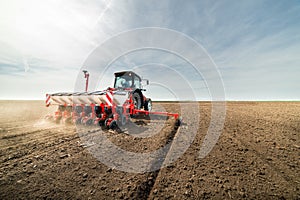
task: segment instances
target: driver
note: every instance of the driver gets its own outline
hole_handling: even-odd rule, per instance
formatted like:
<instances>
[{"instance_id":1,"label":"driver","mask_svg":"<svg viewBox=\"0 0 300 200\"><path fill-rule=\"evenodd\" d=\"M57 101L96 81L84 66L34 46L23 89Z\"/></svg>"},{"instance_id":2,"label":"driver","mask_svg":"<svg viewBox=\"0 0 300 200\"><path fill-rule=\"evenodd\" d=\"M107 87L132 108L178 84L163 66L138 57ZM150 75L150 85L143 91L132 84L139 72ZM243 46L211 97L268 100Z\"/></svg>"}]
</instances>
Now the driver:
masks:
<instances>
[{"instance_id":1,"label":"driver","mask_svg":"<svg viewBox=\"0 0 300 200\"><path fill-rule=\"evenodd\" d=\"M122 83L122 86L125 88L129 88L130 86L130 85L129 81L125 79Z\"/></svg>"}]
</instances>

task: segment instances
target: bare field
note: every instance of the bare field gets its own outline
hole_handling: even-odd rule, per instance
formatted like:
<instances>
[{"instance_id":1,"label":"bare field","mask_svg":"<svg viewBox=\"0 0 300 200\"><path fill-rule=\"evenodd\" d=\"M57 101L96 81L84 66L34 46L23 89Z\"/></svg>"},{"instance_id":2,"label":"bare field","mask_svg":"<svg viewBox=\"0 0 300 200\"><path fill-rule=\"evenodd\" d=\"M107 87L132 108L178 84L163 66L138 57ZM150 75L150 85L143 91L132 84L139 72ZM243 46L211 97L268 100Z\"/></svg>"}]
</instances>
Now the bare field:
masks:
<instances>
[{"instance_id":1,"label":"bare field","mask_svg":"<svg viewBox=\"0 0 300 200\"><path fill-rule=\"evenodd\" d=\"M98 136L100 130L96 127L76 127L72 125L59 125L48 122L43 119L46 114L54 111L56 107L46 108L43 101L0 101L0 199L148 199L296 199L300 198L300 102L226 102L226 119L222 134L213 150L204 159L199 159L199 150L210 123L211 117L211 103L202 101L198 104L201 118L197 134L193 142L185 153L177 160L173 164L153 172L137 173L124 172L107 166L98 160L89 150L89 145L81 137L84 133L89 141ZM150 152L171 143L178 132L174 131L172 118L165 121L154 120L150 121L134 121L142 130L153 131L159 126L163 126L162 131L152 137L138 138L126 133L118 133L110 131L101 131L114 144L125 150L133 152ZM177 103L159 103L168 111L177 112L178 108ZM181 134L189 134L192 124L185 118L186 124L179 128ZM193 118L193 106L191 105L191 118Z\"/></svg>"}]
</instances>

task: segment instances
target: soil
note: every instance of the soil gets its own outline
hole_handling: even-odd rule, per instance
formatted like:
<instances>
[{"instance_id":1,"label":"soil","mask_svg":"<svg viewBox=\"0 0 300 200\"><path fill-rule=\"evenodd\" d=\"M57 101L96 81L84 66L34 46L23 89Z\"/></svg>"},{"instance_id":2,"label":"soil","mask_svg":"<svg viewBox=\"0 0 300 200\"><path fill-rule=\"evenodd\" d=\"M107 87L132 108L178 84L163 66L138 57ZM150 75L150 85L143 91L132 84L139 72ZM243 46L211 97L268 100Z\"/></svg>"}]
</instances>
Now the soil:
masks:
<instances>
[{"instance_id":1,"label":"soil","mask_svg":"<svg viewBox=\"0 0 300 200\"><path fill-rule=\"evenodd\" d=\"M217 143L209 154L203 158L199 158L199 151L211 121L211 102L198 102L199 113L195 113L195 103L183 103L190 109L189 116L185 116L183 125L179 127L174 126L174 119L134 119L120 131L104 130L98 127L91 127L52 123L43 119L47 114L55 111L55 107L46 108L43 101L0 101L0 199L157 199L300 199L300 102L226 102L226 117L224 127ZM180 134L187 137L198 126L196 135L186 151L170 165L164 166L169 150L174 148L174 139ZM138 168L138 164L132 166L132 160L119 156L122 150L144 156L165 146L169 146L164 153L156 155ZM153 107L158 109L162 108L170 112L180 112L179 103L154 103ZM100 135L105 136L111 144L104 148L100 148L103 141ZM119 147L118 152L110 153L112 145ZM199 114L200 118L198 122L195 118L195 114ZM181 142L187 145L189 139ZM133 160L136 164L141 160ZM124 171L119 169L125 166Z\"/></svg>"}]
</instances>

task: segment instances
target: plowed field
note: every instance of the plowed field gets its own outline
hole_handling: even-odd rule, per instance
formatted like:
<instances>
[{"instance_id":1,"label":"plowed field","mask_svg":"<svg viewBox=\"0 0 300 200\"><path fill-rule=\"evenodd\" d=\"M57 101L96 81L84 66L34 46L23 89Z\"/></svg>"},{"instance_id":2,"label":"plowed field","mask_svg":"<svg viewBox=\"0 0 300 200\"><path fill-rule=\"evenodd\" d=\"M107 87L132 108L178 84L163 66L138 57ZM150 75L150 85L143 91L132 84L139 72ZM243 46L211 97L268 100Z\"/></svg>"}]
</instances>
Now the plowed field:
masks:
<instances>
[{"instance_id":1,"label":"plowed field","mask_svg":"<svg viewBox=\"0 0 300 200\"><path fill-rule=\"evenodd\" d=\"M226 119L221 136L211 152L203 159L199 159L199 151L211 119L211 102L202 102L198 103L200 115L199 128L193 141L181 157L168 166L161 168L149 159L149 166L158 166L157 171L136 173L121 171L114 167L108 166L93 154L93 147L100 142L99 134L105 135L113 144L128 152L143 153L151 152L169 144L172 149L172 141L177 134L188 134L194 124L189 122L189 117L185 117L185 123L178 130L174 129L174 122L172 118L165 120L136 120L131 122L141 130L150 133L160 127L161 131L154 135L146 137L140 137L138 133L132 134L130 128L121 133L105 130L95 127L55 124L44 120L44 116L48 113L54 112L55 107L45 108L43 101L0 101L0 199L148 199L279 199L300 199L300 102L226 102ZM178 108L177 103L154 103L153 108L158 104L168 111L177 112ZM114 158L100 149L101 155L108 162L114 162ZM194 105L190 104L190 119L194 116Z\"/></svg>"}]
</instances>

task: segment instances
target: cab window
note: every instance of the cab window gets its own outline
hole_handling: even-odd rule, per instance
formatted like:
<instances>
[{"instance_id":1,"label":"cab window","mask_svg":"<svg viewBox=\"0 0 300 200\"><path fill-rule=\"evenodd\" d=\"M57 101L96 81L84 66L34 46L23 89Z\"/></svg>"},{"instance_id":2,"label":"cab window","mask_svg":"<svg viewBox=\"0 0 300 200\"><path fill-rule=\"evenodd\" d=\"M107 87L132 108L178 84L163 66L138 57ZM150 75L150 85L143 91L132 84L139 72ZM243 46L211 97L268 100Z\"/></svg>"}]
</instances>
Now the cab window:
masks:
<instances>
[{"instance_id":1,"label":"cab window","mask_svg":"<svg viewBox=\"0 0 300 200\"><path fill-rule=\"evenodd\" d=\"M141 86L140 79L138 77L134 77L134 88L141 88Z\"/></svg>"},{"instance_id":2,"label":"cab window","mask_svg":"<svg viewBox=\"0 0 300 200\"><path fill-rule=\"evenodd\" d=\"M132 78L129 76L119 76L121 77L116 77L115 88L130 88L132 85Z\"/></svg>"}]
</instances>

